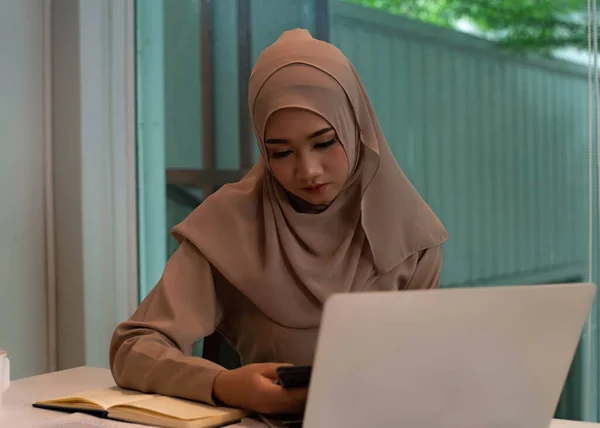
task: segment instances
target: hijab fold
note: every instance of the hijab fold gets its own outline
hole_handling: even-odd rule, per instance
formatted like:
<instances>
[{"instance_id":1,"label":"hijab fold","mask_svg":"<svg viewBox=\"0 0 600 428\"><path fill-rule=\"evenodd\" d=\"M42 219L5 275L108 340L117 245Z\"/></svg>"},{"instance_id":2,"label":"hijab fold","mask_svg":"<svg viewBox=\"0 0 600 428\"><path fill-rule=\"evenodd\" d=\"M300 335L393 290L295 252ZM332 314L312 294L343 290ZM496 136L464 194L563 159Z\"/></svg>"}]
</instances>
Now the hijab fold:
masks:
<instances>
[{"instance_id":1,"label":"hijab fold","mask_svg":"<svg viewBox=\"0 0 600 428\"><path fill-rule=\"evenodd\" d=\"M359 278L389 272L413 254L444 242L448 236L443 226L403 173L388 146L364 87L351 63L335 46L312 38L308 31L298 29L286 32L260 55L250 77L248 100L251 119L261 154L259 161L240 182L226 185L209 197L171 232L178 241L189 240L225 278L249 298L272 320L287 327L310 328L319 324L323 302L332 294L362 289ZM298 212L269 169L264 141L266 123L273 113L283 108L302 108L319 114L332 125L348 156L350 176L341 192L327 209L314 213Z\"/></svg>"}]
</instances>

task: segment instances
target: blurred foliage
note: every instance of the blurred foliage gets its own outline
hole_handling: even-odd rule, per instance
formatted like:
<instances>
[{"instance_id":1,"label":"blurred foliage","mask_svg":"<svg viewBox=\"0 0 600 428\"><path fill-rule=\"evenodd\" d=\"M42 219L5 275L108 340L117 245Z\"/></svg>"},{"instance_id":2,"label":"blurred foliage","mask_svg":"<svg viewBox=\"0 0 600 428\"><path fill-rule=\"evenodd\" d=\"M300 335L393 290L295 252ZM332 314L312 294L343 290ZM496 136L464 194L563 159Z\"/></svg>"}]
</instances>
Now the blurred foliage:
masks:
<instances>
[{"instance_id":1,"label":"blurred foliage","mask_svg":"<svg viewBox=\"0 0 600 428\"><path fill-rule=\"evenodd\" d=\"M588 44L587 25L587 0L344 0L349 2L404 16L440 26L457 29L459 22L467 22L475 27L483 37L493 40L509 48L524 52L533 52L549 55L554 49L570 47L580 49L587 49Z\"/></svg>"}]
</instances>

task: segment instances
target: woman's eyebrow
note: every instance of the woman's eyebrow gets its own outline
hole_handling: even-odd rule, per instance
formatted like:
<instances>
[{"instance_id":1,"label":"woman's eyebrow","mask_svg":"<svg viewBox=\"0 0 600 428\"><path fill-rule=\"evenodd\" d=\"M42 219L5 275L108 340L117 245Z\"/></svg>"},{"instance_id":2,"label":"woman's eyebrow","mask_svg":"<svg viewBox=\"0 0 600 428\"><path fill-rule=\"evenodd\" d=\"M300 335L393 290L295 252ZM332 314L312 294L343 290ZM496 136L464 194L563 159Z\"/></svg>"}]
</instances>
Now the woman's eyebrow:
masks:
<instances>
[{"instance_id":1,"label":"woman's eyebrow","mask_svg":"<svg viewBox=\"0 0 600 428\"><path fill-rule=\"evenodd\" d=\"M282 139L267 139L266 141L265 139L265 144L288 144L289 142L288 140Z\"/></svg>"},{"instance_id":2,"label":"woman's eyebrow","mask_svg":"<svg viewBox=\"0 0 600 428\"><path fill-rule=\"evenodd\" d=\"M333 130L333 128L331 127L327 127L312 133L307 137L310 139L311 139L324 134L328 132Z\"/></svg>"}]
</instances>

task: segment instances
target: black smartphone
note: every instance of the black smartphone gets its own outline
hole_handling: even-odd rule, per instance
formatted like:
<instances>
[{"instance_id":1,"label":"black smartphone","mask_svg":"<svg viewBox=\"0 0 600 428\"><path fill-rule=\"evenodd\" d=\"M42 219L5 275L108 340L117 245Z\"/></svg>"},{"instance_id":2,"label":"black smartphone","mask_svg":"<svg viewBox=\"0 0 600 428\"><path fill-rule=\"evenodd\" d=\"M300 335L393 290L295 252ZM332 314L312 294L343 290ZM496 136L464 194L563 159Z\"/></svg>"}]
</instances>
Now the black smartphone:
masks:
<instances>
[{"instance_id":1,"label":"black smartphone","mask_svg":"<svg viewBox=\"0 0 600 428\"><path fill-rule=\"evenodd\" d=\"M309 384L312 371L312 366L286 366L277 368L277 375L278 377L276 383L286 388L290 388L307 387Z\"/></svg>"}]
</instances>

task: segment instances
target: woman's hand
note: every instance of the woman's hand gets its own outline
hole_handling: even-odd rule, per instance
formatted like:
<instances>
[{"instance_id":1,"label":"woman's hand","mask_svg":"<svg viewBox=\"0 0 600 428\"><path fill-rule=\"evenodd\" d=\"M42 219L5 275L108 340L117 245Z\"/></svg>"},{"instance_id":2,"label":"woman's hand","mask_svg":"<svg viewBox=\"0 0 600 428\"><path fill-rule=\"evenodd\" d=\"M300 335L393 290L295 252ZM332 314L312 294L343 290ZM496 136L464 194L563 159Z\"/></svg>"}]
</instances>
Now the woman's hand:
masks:
<instances>
[{"instance_id":1,"label":"woman's hand","mask_svg":"<svg viewBox=\"0 0 600 428\"><path fill-rule=\"evenodd\" d=\"M277 375L276 371L278 367L285 366L287 364L265 363L247 365L240 368L219 373L215 379L213 387L213 398L227 406L241 408L265 414L276 414L299 413L304 409L308 388L294 388L286 389L276 384Z\"/></svg>"}]
</instances>

